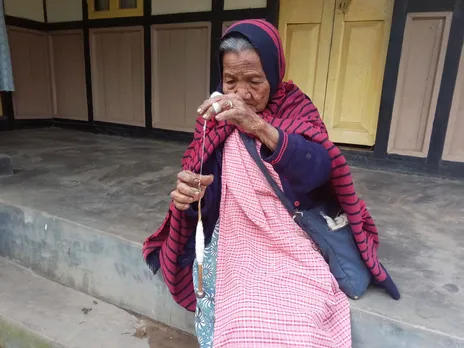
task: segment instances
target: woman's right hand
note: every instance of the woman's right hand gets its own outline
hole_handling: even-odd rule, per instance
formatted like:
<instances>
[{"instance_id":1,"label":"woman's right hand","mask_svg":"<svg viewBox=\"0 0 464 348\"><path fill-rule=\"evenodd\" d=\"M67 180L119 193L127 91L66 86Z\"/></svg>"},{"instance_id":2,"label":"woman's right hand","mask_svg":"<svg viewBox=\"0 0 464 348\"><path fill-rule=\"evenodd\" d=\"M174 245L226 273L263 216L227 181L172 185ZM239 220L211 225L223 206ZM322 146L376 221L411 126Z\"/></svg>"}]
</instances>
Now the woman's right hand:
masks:
<instances>
[{"instance_id":1,"label":"woman's right hand","mask_svg":"<svg viewBox=\"0 0 464 348\"><path fill-rule=\"evenodd\" d=\"M177 185L175 190L171 192L171 197L173 200L174 204L178 210L187 210L191 204L197 201L204 196L206 188L214 181L214 175L203 175L201 176L190 171L181 171L177 176Z\"/></svg>"}]
</instances>

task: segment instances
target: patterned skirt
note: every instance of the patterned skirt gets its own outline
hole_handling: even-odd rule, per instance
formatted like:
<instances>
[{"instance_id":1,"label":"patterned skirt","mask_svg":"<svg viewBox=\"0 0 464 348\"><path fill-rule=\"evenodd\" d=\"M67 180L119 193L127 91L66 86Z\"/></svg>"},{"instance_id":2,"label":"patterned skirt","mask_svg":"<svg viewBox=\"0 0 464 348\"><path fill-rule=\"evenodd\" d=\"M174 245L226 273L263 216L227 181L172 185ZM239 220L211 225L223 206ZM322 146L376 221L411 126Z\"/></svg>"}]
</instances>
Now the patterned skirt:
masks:
<instances>
[{"instance_id":1,"label":"patterned skirt","mask_svg":"<svg viewBox=\"0 0 464 348\"><path fill-rule=\"evenodd\" d=\"M195 316L195 329L200 348L213 348L213 343L215 316L215 298L216 276L216 266L218 245L219 221L217 221L210 244L205 249L205 255L203 265L203 289L205 293L205 297L201 299L197 299L197 306ZM193 265L193 280L195 291L198 289L198 267L196 259Z\"/></svg>"}]
</instances>

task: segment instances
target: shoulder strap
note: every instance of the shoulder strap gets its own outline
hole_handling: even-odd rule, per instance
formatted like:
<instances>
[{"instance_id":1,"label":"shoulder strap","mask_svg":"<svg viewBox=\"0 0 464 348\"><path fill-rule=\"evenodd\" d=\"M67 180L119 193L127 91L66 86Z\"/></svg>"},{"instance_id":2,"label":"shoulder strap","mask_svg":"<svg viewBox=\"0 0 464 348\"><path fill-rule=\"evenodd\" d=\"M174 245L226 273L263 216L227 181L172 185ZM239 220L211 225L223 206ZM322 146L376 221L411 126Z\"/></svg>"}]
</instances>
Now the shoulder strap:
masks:
<instances>
[{"instance_id":1,"label":"shoulder strap","mask_svg":"<svg viewBox=\"0 0 464 348\"><path fill-rule=\"evenodd\" d=\"M272 177L269 172L261 158L260 154L258 153L254 139L253 139L244 133L240 132L241 138L248 152L262 172L264 176L270 185L277 196L288 211L290 215L294 216L296 212L293 206L286 196L282 190Z\"/></svg>"}]
</instances>

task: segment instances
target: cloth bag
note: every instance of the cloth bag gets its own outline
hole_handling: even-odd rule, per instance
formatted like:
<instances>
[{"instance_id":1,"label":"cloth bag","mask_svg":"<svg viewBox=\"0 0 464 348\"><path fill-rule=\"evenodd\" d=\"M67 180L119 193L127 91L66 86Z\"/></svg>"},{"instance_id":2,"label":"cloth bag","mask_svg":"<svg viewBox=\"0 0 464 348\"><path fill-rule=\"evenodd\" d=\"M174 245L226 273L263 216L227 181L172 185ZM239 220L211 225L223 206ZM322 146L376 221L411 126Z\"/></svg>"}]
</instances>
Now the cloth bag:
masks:
<instances>
[{"instance_id":1,"label":"cloth bag","mask_svg":"<svg viewBox=\"0 0 464 348\"><path fill-rule=\"evenodd\" d=\"M239 133L250 155L254 160L260 169L279 199L297 224L301 227L318 247L322 255L329 266L331 272L338 282L340 288L348 297L356 300L362 296L366 291L372 280L372 276L370 272L362 258L356 243L349 223L345 224L344 226L334 230L330 228L325 217L329 217L334 218L341 210L337 200L334 196L328 201L313 208L302 211L295 209L282 190L272 177L258 153L254 139L243 133Z\"/></svg>"}]
</instances>

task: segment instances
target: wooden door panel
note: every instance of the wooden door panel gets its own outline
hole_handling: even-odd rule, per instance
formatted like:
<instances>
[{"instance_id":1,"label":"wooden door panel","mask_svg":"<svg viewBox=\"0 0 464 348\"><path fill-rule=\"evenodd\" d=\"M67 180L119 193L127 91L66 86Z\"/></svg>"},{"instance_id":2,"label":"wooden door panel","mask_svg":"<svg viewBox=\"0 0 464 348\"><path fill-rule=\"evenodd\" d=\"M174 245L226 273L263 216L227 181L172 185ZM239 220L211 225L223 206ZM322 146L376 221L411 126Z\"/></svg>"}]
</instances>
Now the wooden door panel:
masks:
<instances>
[{"instance_id":1,"label":"wooden door panel","mask_svg":"<svg viewBox=\"0 0 464 348\"><path fill-rule=\"evenodd\" d=\"M353 0L345 13L340 9L343 0L337 0L335 14L333 34L324 113L324 119L333 142L362 145L374 145L375 139L384 69L392 16L393 0Z\"/></svg>"},{"instance_id":2,"label":"wooden door panel","mask_svg":"<svg viewBox=\"0 0 464 348\"><path fill-rule=\"evenodd\" d=\"M210 42L210 27L208 23L200 22L196 23L158 25L152 26L152 48L153 84L152 97L153 127L157 128L187 132L192 132L195 126L196 114L195 110L209 95L209 64Z\"/></svg>"},{"instance_id":3,"label":"wooden door panel","mask_svg":"<svg viewBox=\"0 0 464 348\"><path fill-rule=\"evenodd\" d=\"M446 137L444 148L443 159L458 162L464 162L464 138L462 135L464 132L464 46L461 52L460 64L455 88Z\"/></svg>"},{"instance_id":4,"label":"wooden door panel","mask_svg":"<svg viewBox=\"0 0 464 348\"><path fill-rule=\"evenodd\" d=\"M360 133L367 135L376 128L376 114L378 110L378 97L375 93L379 93L379 76L383 70L382 61L382 42L383 22L372 22L350 22L345 25L340 55L336 66L332 64L334 71L329 82L333 89L333 94L327 96L328 113L326 115L327 123L331 130L331 135L334 141L346 143L356 143L361 142L367 145L375 139L359 139Z\"/></svg>"},{"instance_id":5,"label":"wooden door panel","mask_svg":"<svg viewBox=\"0 0 464 348\"><path fill-rule=\"evenodd\" d=\"M313 101L323 116L329 60L331 36L332 36L333 17L335 6L335 0L282 0L280 10L279 29L285 52L287 67L285 79L294 81Z\"/></svg>"},{"instance_id":6,"label":"wooden door panel","mask_svg":"<svg viewBox=\"0 0 464 348\"><path fill-rule=\"evenodd\" d=\"M352 0L349 6L348 10L345 15L345 21L349 22L356 21L384 21L392 13L393 1L379 0Z\"/></svg>"},{"instance_id":7,"label":"wooden door panel","mask_svg":"<svg viewBox=\"0 0 464 348\"><path fill-rule=\"evenodd\" d=\"M317 78L317 62L319 47L320 24L288 24L286 31L287 40L285 50L289 64L287 70L287 76L295 82L304 92L310 96L314 96L315 99L322 99L317 96L317 88L316 84Z\"/></svg>"},{"instance_id":8,"label":"wooden door panel","mask_svg":"<svg viewBox=\"0 0 464 348\"><path fill-rule=\"evenodd\" d=\"M427 158L441 82L449 37L452 15L448 12L436 13L428 12L426 13L409 13L406 23L403 44L391 124L388 148L388 153Z\"/></svg>"},{"instance_id":9,"label":"wooden door panel","mask_svg":"<svg viewBox=\"0 0 464 348\"><path fill-rule=\"evenodd\" d=\"M145 126L144 89L143 66L143 31L141 27L128 27L126 28L110 28L92 29L90 33L91 47L92 81L93 91L94 119L98 121L137 126Z\"/></svg>"}]
</instances>

